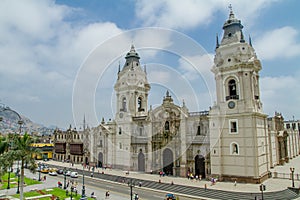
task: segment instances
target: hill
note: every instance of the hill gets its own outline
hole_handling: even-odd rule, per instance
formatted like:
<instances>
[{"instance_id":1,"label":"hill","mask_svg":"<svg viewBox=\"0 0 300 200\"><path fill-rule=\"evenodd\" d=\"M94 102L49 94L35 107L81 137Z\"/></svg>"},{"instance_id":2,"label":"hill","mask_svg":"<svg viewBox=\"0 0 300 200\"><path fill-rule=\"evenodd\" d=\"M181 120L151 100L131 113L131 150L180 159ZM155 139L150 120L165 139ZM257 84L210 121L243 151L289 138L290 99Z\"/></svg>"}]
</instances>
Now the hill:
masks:
<instances>
[{"instance_id":1,"label":"hill","mask_svg":"<svg viewBox=\"0 0 300 200\"><path fill-rule=\"evenodd\" d=\"M0 133L4 134L13 133L20 133L20 122L19 124L20 119L17 113L12 109L7 106L1 105L0 106ZM26 132L31 134L44 135L52 135L54 128L46 127L43 125L36 123L32 121L27 117L22 115L20 115L22 123L21 126L21 132L24 133Z\"/></svg>"}]
</instances>

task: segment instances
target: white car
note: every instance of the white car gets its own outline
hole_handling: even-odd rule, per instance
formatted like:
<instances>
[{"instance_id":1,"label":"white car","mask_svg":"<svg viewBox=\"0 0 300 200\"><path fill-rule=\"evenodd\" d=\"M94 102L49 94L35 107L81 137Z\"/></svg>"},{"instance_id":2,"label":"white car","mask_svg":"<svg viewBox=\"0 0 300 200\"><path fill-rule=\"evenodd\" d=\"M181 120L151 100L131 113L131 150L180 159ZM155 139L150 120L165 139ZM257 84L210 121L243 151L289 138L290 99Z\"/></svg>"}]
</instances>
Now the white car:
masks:
<instances>
[{"instance_id":1,"label":"white car","mask_svg":"<svg viewBox=\"0 0 300 200\"><path fill-rule=\"evenodd\" d=\"M49 175L53 176L57 176L57 172L55 171L51 171L50 173L49 171Z\"/></svg>"},{"instance_id":2,"label":"white car","mask_svg":"<svg viewBox=\"0 0 300 200\"><path fill-rule=\"evenodd\" d=\"M71 172L70 177L73 178L78 178L78 172Z\"/></svg>"},{"instance_id":3,"label":"white car","mask_svg":"<svg viewBox=\"0 0 300 200\"><path fill-rule=\"evenodd\" d=\"M66 176L70 176L71 175L71 171L67 171L66 174Z\"/></svg>"}]
</instances>

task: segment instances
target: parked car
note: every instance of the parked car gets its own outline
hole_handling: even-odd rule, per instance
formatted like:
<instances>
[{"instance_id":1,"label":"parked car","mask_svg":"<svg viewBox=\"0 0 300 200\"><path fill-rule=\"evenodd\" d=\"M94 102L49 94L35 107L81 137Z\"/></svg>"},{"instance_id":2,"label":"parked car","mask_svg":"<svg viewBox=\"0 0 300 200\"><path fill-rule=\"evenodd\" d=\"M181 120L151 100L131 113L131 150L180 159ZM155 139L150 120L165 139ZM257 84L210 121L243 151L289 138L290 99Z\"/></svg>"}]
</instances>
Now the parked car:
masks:
<instances>
[{"instance_id":1,"label":"parked car","mask_svg":"<svg viewBox=\"0 0 300 200\"><path fill-rule=\"evenodd\" d=\"M70 177L73 178L78 178L78 173L76 172L71 172Z\"/></svg>"},{"instance_id":2,"label":"parked car","mask_svg":"<svg viewBox=\"0 0 300 200\"><path fill-rule=\"evenodd\" d=\"M63 169L59 169L55 172L57 172L57 174L63 174Z\"/></svg>"},{"instance_id":3,"label":"parked car","mask_svg":"<svg viewBox=\"0 0 300 200\"><path fill-rule=\"evenodd\" d=\"M43 173L48 173L49 172L49 168L42 168L41 171Z\"/></svg>"},{"instance_id":4,"label":"parked car","mask_svg":"<svg viewBox=\"0 0 300 200\"><path fill-rule=\"evenodd\" d=\"M174 194L168 193L167 193L165 197L165 200L176 200L176 196Z\"/></svg>"},{"instance_id":5,"label":"parked car","mask_svg":"<svg viewBox=\"0 0 300 200\"><path fill-rule=\"evenodd\" d=\"M68 170L66 173L66 176L70 176L71 175L71 171Z\"/></svg>"},{"instance_id":6,"label":"parked car","mask_svg":"<svg viewBox=\"0 0 300 200\"><path fill-rule=\"evenodd\" d=\"M57 172L55 171L51 171L50 173L49 171L49 175L53 176L57 176Z\"/></svg>"}]
</instances>

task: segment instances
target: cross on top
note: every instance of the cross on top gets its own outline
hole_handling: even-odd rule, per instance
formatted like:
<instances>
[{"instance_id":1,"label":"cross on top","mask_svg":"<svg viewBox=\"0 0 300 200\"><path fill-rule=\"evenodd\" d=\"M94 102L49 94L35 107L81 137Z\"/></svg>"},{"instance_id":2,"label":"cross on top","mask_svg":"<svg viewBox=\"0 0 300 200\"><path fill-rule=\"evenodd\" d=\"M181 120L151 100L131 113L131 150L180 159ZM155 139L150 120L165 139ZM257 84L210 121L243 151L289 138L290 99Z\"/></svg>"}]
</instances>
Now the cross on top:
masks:
<instances>
[{"instance_id":1,"label":"cross on top","mask_svg":"<svg viewBox=\"0 0 300 200\"><path fill-rule=\"evenodd\" d=\"M232 11L232 5L230 3L228 7L230 10L231 13Z\"/></svg>"}]
</instances>

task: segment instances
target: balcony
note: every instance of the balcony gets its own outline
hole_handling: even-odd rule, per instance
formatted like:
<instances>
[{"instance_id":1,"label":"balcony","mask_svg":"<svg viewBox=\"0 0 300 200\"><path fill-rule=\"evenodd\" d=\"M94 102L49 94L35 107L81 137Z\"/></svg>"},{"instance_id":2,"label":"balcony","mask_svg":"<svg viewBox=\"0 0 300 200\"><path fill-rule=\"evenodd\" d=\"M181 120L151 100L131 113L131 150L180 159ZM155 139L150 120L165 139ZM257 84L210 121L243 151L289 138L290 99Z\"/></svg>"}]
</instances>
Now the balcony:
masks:
<instances>
[{"instance_id":1,"label":"balcony","mask_svg":"<svg viewBox=\"0 0 300 200\"><path fill-rule=\"evenodd\" d=\"M66 150L65 149L55 148L55 153L59 153L64 154L66 153Z\"/></svg>"},{"instance_id":2,"label":"balcony","mask_svg":"<svg viewBox=\"0 0 300 200\"><path fill-rule=\"evenodd\" d=\"M239 99L239 95L229 95L231 96L226 96L226 101L231 100L231 99L238 100Z\"/></svg>"}]
</instances>

